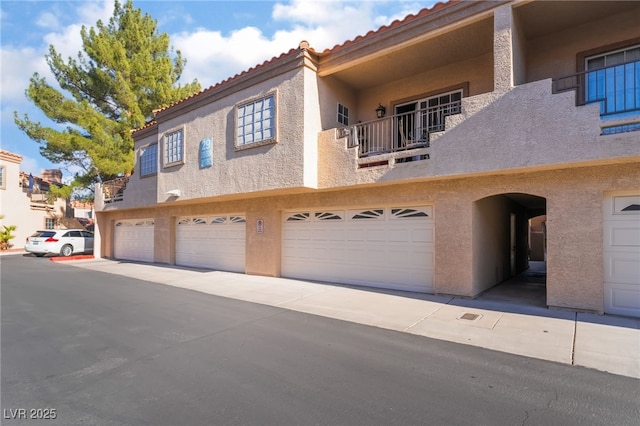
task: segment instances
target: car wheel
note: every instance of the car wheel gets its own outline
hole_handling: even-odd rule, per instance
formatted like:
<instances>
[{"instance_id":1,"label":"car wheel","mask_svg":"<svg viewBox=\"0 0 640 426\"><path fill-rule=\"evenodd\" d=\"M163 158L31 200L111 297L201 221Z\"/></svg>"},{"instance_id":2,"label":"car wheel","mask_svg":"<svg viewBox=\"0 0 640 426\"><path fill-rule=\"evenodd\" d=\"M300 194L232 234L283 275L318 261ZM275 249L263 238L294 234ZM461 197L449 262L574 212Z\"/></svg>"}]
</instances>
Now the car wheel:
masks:
<instances>
[{"instance_id":1,"label":"car wheel","mask_svg":"<svg viewBox=\"0 0 640 426\"><path fill-rule=\"evenodd\" d=\"M73 253L73 248L71 245L67 244L61 248L60 253L63 256L68 257L72 255Z\"/></svg>"}]
</instances>

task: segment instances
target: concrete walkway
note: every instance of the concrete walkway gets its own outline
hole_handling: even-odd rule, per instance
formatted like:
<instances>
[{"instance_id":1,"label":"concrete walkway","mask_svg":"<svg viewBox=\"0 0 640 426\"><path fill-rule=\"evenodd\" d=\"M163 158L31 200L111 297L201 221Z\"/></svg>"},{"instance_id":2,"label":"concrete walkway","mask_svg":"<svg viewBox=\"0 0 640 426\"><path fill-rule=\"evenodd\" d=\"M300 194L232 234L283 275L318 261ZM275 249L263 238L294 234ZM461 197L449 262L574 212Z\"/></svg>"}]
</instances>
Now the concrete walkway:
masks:
<instances>
[{"instance_id":1,"label":"concrete walkway","mask_svg":"<svg viewBox=\"0 0 640 426\"><path fill-rule=\"evenodd\" d=\"M590 368L640 379L640 319L557 310L490 299L470 299L347 286L290 279L267 277L153 264L115 261L104 259L89 259L61 263L97 271L120 275L220 296L278 307L433 338L477 346L504 352Z\"/></svg>"}]
</instances>

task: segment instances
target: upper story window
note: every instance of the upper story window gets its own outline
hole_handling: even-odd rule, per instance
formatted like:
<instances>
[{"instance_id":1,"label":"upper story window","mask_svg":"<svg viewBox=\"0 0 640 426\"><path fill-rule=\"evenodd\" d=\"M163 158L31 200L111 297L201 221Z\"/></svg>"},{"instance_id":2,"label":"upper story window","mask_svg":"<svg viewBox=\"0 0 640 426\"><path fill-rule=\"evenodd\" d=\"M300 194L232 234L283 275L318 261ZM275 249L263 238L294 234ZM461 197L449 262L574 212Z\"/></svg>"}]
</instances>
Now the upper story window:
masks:
<instances>
[{"instance_id":1,"label":"upper story window","mask_svg":"<svg viewBox=\"0 0 640 426\"><path fill-rule=\"evenodd\" d=\"M140 154L139 160L140 166L140 176L146 176L158 173L157 172L158 154L158 144L152 144L152 145L142 148Z\"/></svg>"},{"instance_id":2,"label":"upper story window","mask_svg":"<svg viewBox=\"0 0 640 426\"><path fill-rule=\"evenodd\" d=\"M338 123L343 125L348 126L349 122L349 112L347 107L339 103L338 102L337 109L337 121Z\"/></svg>"},{"instance_id":3,"label":"upper story window","mask_svg":"<svg viewBox=\"0 0 640 426\"><path fill-rule=\"evenodd\" d=\"M0 166L0 189L6 189L6 185L5 172L6 168L4 166Z\"/></svg>"},{"instance_id":4,"label":"upper story window","mask_svg":"<svg viewBox=\"0 0 640 426\"><path fill-rule=\"evenodd\" d=\"M635 45L630 47L592 56L585 58L586 80L585 102L600 102L601 115L619 115L632 112L636 113L640 108L640 45Z\"/></svg>"},{"instance_id":5,"label":"upper story window","mask_svg":"<svg viewBox=\"0 0 640 426\"><path fill-rule=\"evenodd\" d=\"M249 145L275 142L276 135L275 98L275 94L271 94L267 96L250 102L239 105L236 110L237 121L236 134L236 148L241 148Z\"/></svg>"},{"instance_id":6,"label":"upper story window","mask_svg":"<svg viewBox=\"0 0 640 426\"><path fill-rule=\"evenodd\" d=\"M166 133L164 139L164 167L180 164L184 162L184 129L181 129Z\"/></svg>"}]
</instances>

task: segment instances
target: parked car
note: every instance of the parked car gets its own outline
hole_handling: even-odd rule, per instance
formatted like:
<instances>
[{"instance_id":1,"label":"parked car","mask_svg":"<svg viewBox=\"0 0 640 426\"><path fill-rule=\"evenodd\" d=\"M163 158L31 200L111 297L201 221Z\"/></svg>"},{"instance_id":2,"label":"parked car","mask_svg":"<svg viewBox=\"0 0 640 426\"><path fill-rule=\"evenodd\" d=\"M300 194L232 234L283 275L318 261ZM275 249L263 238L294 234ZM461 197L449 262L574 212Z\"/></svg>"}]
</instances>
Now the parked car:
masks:
<instances>
[{"instance_id":1,"label":"parked car","mask_svg":"<svg viewBox=\"0 0 640 426\"><path fill-rule=\"evenodd\" d=\"M27 237L25 251L32 253L39 257L49 254L59 254L63 256L70 256L77 253L93 253L94 236L92 232L81 229L65 229L63 230L41 230L37 231L32 235Z\"/></svg>"}]
</instances>

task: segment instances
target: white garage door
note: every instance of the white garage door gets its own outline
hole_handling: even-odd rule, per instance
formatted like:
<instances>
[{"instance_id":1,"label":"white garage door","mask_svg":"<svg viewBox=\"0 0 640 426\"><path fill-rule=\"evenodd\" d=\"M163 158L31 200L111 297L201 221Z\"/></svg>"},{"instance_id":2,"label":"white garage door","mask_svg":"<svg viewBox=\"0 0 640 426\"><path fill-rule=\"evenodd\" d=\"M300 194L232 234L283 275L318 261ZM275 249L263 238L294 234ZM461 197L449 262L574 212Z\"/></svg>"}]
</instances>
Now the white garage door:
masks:
<instances>
[{"instance_id":1,"label":"white garage door","mask_svg":"<svg viewBox=\"0 0 640 426\"><path fill-rule=\"evenodd\" d=\"M613 314L640 317L640 193L634 194L612 195L605 198L604 225L604 270L605 312Z\"/></svg>"},{"instance_id":2,"label":"white garage door","mask_svg":"<svg viewBox=\"0 0 640 426\"><path fill-rule=\"evenodd\" d=\"M115 259L131 260L147 262L154 262L154 221L151 219L140 219L138 220L128 220L116 221L114 229L114 255Z\"/></svg>"},{"instance_id":3,"label":"white garage door","mask_svg":"<svg viewBox=\"0 0 640 426\"><path fill-rule=\"evenodd\" d=\"M182 217L177 220L176 231L176 264L186 266L197 267L237 272L245 272L246 222L245 216L239 215L219 215L210 217L201 216L195 217Z\"/></svg>"},{"instance_id":4,"label":"white garage door","mask_svg":"<svg viewBox=\"0 0 640 426\"><path fill-rule=\"evenodd\" d=\"M414 207L375 208L351 210L329 210L315 211L309 210L286 213L283 218L282 275L290 277L420 292L433 292L434 258L434 224L432 206Z\"/></svg>"}]
</instances>

